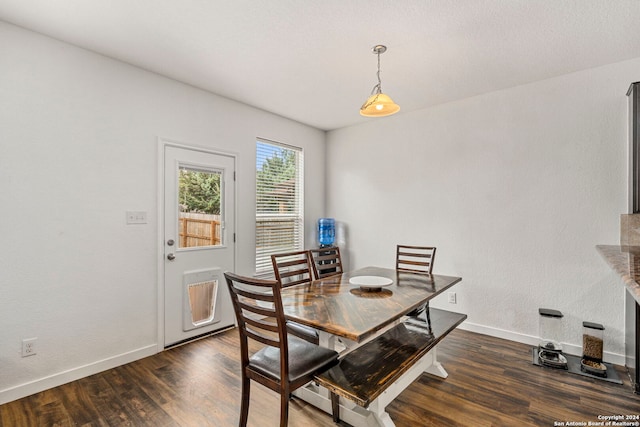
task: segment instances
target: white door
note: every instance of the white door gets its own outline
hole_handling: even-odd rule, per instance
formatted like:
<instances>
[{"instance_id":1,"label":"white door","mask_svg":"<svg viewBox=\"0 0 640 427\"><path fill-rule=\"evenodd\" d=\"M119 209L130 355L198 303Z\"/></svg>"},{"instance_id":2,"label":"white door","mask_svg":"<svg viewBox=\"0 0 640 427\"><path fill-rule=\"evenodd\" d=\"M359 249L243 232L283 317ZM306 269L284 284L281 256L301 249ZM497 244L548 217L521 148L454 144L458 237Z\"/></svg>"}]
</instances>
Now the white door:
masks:
<instances>
[{"instance_id":1,"label":"white door","mask_svg":"<svg viewBox=\"0 0 640 427\"><path fill-rule=\"evenodd\" d=\"M223 272L234 270L235 260L235 157L202 150L164 144L164 346L169 346L234 324L234 314Z\"/></svg>"}]
</instances>

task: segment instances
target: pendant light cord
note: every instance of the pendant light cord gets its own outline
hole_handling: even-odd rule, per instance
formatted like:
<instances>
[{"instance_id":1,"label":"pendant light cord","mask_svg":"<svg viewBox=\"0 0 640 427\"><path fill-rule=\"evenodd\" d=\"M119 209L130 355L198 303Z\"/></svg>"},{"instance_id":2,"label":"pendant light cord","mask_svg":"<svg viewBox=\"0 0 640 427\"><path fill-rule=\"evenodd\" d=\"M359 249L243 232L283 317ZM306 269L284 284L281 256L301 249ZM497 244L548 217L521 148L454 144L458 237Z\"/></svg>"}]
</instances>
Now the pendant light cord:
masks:
<instances>
[{"instance_id":1,"label":"pendant light cord","mask_svg":"<svg viewBox=\"0 0 640 427\"><path fill-rule=\"evenodd\" d=\"M375 93L382 93L381 86L381 79L380 75L381 71L380 68L380 51L377 51L377 75L378 83L373 88L371 94L372 95Z\"/></svg>"}]
</instances>

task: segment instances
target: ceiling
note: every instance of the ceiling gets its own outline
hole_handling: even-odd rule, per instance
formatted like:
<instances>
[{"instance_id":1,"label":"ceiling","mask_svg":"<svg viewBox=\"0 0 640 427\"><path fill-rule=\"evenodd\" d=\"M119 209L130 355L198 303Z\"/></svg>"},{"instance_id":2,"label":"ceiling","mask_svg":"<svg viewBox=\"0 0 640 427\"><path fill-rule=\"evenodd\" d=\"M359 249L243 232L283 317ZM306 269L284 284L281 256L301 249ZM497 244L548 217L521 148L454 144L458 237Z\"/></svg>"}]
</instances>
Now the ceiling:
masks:
<instances>
[{"instance_id":1,"label":"ceiling","mask_svg":"<svg viewBox=\"0 0 640 427\"><path fill-rule=\"evenodd\" d=\"M401 114L468 97L640 56L640 1L634 0L210 0L0 0L0 19L169 77L212 92L324 130L329 130L385 118L363 118L358 111L376 83L377 59L370 49L377 44L385 44L389 49L381 57L382 89L401 106Z\"/></svg>"}]
</instances>

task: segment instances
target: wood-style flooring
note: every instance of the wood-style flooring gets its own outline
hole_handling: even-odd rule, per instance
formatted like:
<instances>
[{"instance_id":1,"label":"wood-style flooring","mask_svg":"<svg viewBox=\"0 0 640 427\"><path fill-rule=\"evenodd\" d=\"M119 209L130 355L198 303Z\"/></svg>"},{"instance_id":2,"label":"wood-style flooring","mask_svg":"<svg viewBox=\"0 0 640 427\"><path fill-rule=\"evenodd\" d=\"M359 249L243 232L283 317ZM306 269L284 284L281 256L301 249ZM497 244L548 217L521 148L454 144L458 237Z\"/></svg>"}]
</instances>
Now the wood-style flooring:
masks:
<instances>
[{"instance_id":1,"label":"wood-style flooring","mask_svg":"<svg viewBox=\"0 0 640 427\"><path fill-rule=\"evenodd\" d=\"M599 416L614 415L631 416L640 414L640 396L632 393L628 377L623 367L616 367L625 384L619 385L532 365L530 346L460 330L456 330L444 339L438 350L438 357L450 375L446 380L424 374L386 408L397 426L522 426L586 425L599 421ZM240 398L237 330L230 330L225 332L113 369L0 406L0 427L29 426L237 426ZM253 382L248 425L258 427L278 426L280 400L276 394ZM332 418L295 398L290 403L290 426L333 426Z\"/></svg>"}]
</instances>

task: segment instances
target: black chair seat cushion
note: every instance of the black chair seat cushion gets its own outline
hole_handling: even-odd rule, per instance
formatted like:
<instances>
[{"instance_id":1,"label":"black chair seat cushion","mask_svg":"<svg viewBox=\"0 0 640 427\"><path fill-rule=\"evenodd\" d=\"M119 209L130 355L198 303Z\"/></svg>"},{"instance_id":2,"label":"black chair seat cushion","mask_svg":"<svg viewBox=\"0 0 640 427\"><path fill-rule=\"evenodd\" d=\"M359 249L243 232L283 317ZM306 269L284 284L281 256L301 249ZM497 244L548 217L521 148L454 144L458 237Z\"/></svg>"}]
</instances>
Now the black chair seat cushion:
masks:
<instances>
[{"instance_id":1,"label":"black chair seat cushion","mask_svg":"<svg viewBox=\"0 0 640 427\"><path fill-rule=\"evenodd\" d=\"M330 349L324 348L293 336L289 335L288 340L289 362L289 381L293 382L300 378L312 376L314 374L322 371L336 364L338 359L338 353ZM280 382L280 350L275 347L268 346L263 348L251 356L249 360L249 368L272 378Z\"/></svg>"},{"instance_id":2,"label":"black chair seat cushion","mask_svg":"<svg viewBox=\"0 0 640 427\"><path fill-rule=\"evenodd\" d=\"M314 343L318 343L319 339L318 332L314 329L305 325L289 321L287 321L287 327L290 333L295 335L300 338L306 339L306 340Z\"/></svg>"}]
</instances>

